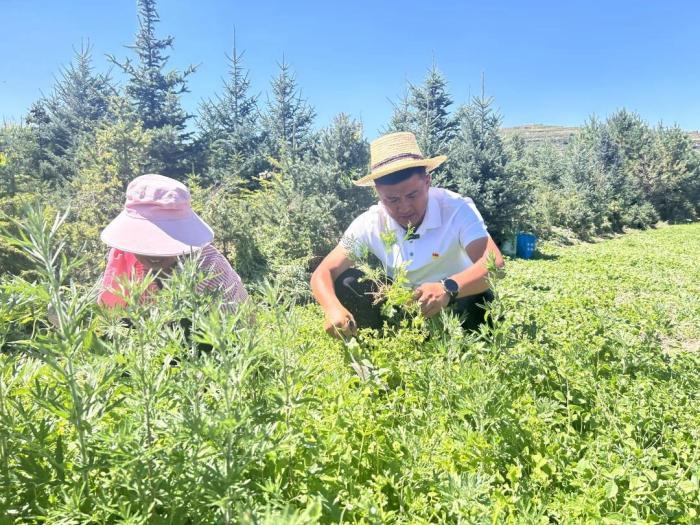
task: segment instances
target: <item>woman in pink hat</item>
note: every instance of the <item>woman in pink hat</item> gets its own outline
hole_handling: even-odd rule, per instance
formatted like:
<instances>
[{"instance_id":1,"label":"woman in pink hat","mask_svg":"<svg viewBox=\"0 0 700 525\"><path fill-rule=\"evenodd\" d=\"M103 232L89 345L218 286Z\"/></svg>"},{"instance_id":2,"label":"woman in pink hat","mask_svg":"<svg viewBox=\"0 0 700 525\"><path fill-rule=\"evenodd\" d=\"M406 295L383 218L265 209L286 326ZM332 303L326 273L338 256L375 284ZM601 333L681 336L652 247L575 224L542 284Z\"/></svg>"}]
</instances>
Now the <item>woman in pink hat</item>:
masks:
<instances>
[{"instance_id":1,"label":"woman in pink hat","mask_svg":"<svg viewBox=\"0 0 700 525\"><path fill-rule=\"evenodd\" d=\"M121 306L125 304L119 284L130 277L141 279L150 270L158 275L153 288L159 289L159 276L170 274L181 255L192 254L197 255L201 269L211 276L199 285L200 290L214 290L222 293L227 309L233 311L237 304L249 297L240 278L223 255L211 244L214 234L210 227L192 210L190 194L186 186L176 180L156 174L148 174L136 178L128 185L124 210L101 232L101 240L111 247L103 278L98 302L108 307Z\"/></svg>"}]
</instances>

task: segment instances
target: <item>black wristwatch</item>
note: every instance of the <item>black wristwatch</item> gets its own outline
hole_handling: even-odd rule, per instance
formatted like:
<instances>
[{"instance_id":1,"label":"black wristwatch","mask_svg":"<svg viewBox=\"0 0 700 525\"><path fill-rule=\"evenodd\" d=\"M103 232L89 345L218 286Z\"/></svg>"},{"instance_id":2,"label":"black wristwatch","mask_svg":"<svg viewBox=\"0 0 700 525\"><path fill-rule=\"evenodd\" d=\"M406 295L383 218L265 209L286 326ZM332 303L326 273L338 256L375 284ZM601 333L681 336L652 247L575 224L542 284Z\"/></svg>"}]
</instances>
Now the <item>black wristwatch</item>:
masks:
<instances>
[{"instance_id":1,"label":"black wristwatch","mask_svg":"<svg viewBox=\"0 0 700 525\"><path fill-rule=\"evenodd\" d=\"M448 304L452 304L457 298L459 291L459 287L458 283L454 280L450 278L444 278L441 282L445 290L450 296Z\"/></svg>"}]
</instances>

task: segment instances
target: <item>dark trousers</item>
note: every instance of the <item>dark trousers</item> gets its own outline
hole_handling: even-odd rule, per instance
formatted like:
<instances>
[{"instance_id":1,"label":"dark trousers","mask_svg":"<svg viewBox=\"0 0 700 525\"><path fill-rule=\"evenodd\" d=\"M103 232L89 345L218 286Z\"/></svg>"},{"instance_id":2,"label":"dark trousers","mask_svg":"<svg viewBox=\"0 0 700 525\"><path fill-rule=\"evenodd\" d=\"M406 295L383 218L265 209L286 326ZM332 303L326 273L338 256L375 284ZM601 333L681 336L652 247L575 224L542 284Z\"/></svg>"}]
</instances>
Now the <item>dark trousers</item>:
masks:
<instances>
[{"instance_id":1,"label":"dark trousers","mask_svg":"<svg viewBox=\"0 0 700 525\"><path fill-rule=\"evenodd\" d=\"M363 272L355 268L350 268L341 274L336 280L334 284L335 293L341 303L354 317L359 328L381 328L383 322L380 312L380 304L373 304L377 289L373 282L359 280L364 276ZM466 330L476 330L484 321L485 305L493 299L493 293L489 290L483 293L457 299L450 307L456 314L465 316L462 326Z\"/></svg>"}]
</instances>

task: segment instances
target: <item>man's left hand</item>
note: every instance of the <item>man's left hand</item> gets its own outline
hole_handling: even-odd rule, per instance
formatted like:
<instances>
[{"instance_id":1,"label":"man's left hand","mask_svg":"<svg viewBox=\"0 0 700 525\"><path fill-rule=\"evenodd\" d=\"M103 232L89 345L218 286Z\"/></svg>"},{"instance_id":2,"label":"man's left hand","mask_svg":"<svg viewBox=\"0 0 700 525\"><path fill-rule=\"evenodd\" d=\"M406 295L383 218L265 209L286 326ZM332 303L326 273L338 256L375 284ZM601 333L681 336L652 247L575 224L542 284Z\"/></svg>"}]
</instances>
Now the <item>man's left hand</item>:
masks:
<instances>
[{"instance_id":1,"label":"man's left hand","mask_svg":"<svg viewBox=\"0 0 700 525\"><path fill-rule=\"evenodd\" d=\"M450 295L445 289L442 283L424 283L415 289L413 297L420 304L423 315L428 318L432 317L437 314L449 303Z\"/></svg>"}]
</instances>

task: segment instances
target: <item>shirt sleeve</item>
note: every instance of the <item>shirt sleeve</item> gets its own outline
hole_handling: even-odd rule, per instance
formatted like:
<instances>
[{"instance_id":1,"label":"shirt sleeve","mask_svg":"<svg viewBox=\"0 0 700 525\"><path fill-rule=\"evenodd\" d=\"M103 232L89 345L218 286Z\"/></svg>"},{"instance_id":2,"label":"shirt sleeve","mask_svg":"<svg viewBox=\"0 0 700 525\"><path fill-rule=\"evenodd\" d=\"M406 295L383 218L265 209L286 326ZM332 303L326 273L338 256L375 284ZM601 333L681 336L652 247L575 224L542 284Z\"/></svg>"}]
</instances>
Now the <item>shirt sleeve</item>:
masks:
<instances>
[{"instance_id":1,"label":"shirt sleeve","mask_svg":"<svg viewBox=\"0 0 700 525\"><path fill-rule=\"evenodd\" d=\"M370 240L369 229L367 223L366 212L354 219L341 238L340 244L346 251L350 255L359 258L366 255L371 246Z\"/></svg>"},{"instance_id":2,"label":"shirt sleeve","mask_svg":"<svg viewBox=\"0 0 700 525\"><path fill-rule=\"evenodd\" d=\"M482 217L471 199L465 199L464 205L459 207L455 219L455 223L459 229L459 237L461 246L466 247L473 241L477 239L483 238L488 236L486 226Z\"/></svg>"},{"instance_id":3,"label":"shirt sleeve","mask_svg":"<svg viewBox=\"0 0 700 525\"><path fill-rule=\"evenodd\" d=\"M198 287L201 290L209 290L221 292L223 296L224 304L224 308L230 312L234 312L238 304L244 301L248 298L248 293L240 277L231 266L227 259L219 252L213 248L206 249L202 263L202 269L206 271L211 277L201 282Z\"/></svg>"},{"instance_id":4,"label":"shirt sleeve","mask_svg":"<svg viewBox=\"0 0 700 525\"><path fill-rule=\"evenodd\" d=\"M106 267L101 280L100 292L97 299L98 303L106 307L111 308L117 306L123 306L126 304L119 291L119 286L118 279L128 276L134 265L130 265L125 253L115 248L111 248L108 255Z\"/></svg>"}]
</instances>

